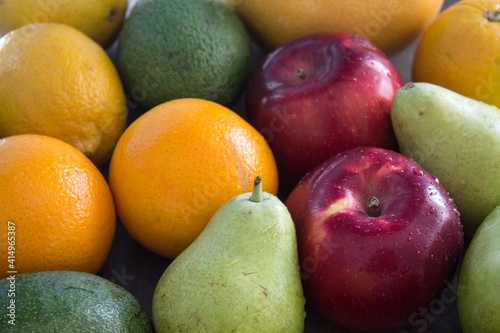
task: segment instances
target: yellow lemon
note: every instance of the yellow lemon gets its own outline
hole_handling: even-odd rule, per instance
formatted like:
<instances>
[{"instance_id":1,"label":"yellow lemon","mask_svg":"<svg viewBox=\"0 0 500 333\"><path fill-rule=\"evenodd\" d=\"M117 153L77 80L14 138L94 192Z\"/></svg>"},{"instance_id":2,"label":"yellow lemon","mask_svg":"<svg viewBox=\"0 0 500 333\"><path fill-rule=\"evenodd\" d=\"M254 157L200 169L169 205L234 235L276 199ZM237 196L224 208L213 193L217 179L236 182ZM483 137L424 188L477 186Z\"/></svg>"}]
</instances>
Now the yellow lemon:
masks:
<instances>
[{"instance_id":1,"label":"yellow lemon","mask_svg":"<svg viewBox=\"0 0 500 333\"><path fill-rule=\"evenodd\" d=\"M98 43L105 47L109 46L117 36L124 19L127 7L128 0L0 0L0 36L28 24L49 22L62 23L72 26L86 34Z\"/></svg>"},{"instance_id":2,"label":"yellow lemon","mask_svg":"<svg viewBox=\"0 0 500 333\"><path fill-rule=\"evenodd\" d=\"M304 35L321 32L350 32L367 38L383 51L389 54L395 53L403 49L416 39L435 18L443 5L444 0L316 0L312 1L294 0L224 0L226 4L232 6L245 22L256 39L269 49L273 49Z\"/></svg>"},{"instance_id":3,"label":"yellow lemon","mask_svg":"<svg viewBox=\"0 0 500 333\"><path fill-rule=\"evenodd\" d=\"M126 100L122 85L116 69L106 53L100 46L80 31L66 25L54 23L44 23L21 27L0 38L0 138L20 134L41 134L58 138L76 147L86 155L97 165L101 165L109 159L115 144L126 126L127 114Z\"/></svg>"}]
</instances>

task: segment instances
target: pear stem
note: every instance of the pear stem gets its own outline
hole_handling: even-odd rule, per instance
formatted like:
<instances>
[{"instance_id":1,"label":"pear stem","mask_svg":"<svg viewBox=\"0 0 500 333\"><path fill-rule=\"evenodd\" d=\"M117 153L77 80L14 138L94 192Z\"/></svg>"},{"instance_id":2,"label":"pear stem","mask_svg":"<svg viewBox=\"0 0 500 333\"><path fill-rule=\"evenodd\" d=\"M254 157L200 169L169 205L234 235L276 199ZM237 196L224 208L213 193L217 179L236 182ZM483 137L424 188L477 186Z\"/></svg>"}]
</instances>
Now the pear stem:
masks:
<instances>
[{"instance_id":1,"label":"pear stem","mask_svg":"<svg viewBox=\"0 0 500 333\"><path fill-rule=\"evenodd\" d=\"M409 90L413 88L414 88L414 83L412 82L408 82L400 89L405 90Z\"/></svg>"},{"instance_id":2,"label":"pear stem","mask_svg":"<svg viewBox=\"0 0 500 333\"><path fill-rule=\"evenodd\" d=\"M263 200L262 181L260 176L257 176L254 180L254 186L252 194L250 198L251 201L254 202L260 202Z\"/></svg>"}]
</instances>

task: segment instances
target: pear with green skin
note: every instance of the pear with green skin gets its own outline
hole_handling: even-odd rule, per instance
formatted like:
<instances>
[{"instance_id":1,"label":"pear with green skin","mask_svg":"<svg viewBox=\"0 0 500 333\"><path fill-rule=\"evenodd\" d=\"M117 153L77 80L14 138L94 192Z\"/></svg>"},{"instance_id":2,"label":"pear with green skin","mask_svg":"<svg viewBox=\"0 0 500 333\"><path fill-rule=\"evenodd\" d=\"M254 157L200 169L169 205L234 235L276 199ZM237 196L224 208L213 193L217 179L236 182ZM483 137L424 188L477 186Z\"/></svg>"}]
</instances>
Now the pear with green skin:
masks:
<instances>
[{"instance_id":1,"label":"pear with green skin","mask_svg":"<svg viewBox=\"0 0 500 333\"><path fill-rule=\"evenodd\" d=\"M472 237L478 227L486 217L500 202L500 109L496 107L461 95L439 86L427 83L408 83L395 93L391 108L392 122L401 153L415 161L437 178L455 202L467 237Z\"/></svg>"},{"instance_id":2,"label":"pear with green skin","mask_svg":"<svg viewBox=\"0 0 500 333\"><path fill-rule=\"evenodd\" d=\"M228 201L217 211L198 238L170 264L158 282L153 297L152 313L155 332L304 332L305 305L299 271L295 226L286 207L277 197L262 191L262 184L257 176L253 192L242 194Z\"/></svg>"},{"instance_id":3,"label":"pear with green skin","mask_svg":"<svg viewBox=\"0 0 500 333\"><path fill-rule=\"evenodd\" d=\"M500 242L498 241L500 237L500 206L491 212L477 230L466 253L460 270L458 286L457 301L458 310L461 327L464 333L471 333L478 332L485 333L492 332L500 333L500 295L498 291L500 288Z\"/></svg>"}]
</instances>

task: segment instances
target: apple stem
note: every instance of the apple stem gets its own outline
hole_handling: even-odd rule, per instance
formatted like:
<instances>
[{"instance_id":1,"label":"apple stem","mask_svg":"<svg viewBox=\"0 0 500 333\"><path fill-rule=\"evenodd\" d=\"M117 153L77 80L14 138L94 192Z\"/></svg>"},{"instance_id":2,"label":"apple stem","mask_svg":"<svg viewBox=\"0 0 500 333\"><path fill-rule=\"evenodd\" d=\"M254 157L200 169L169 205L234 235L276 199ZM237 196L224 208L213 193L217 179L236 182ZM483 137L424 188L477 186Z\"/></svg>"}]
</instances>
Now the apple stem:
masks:
<instances>
[{"instance_id":1,"label":"apple stem","mask_svg":"<svg viewBox=\"0 0 500 333\"><path fill-rule=\"evenodd\" d=\"M484 12L485 19L486 18L488 21L493 22L500 22L500 13L499 11L495 11L489 10L490 11Z\"/></svg>"},{"instance_id":2,"label":"apple stem","mask_svg":"<svg viewBox=\"0 0 500 333\"><path fill-rule=\"evenodd\" d=\"M295 75L301 79L303 80L306 79L306 74L304 69L302 68L297 68L295 72Z\"/></svg>"},{"instance_id":3,"label":"apple stem","mask_svg":"<svg viewBox=\"0 0 500 333\"><path fill-rule=\"evenodd\" d=\"M252 194L250 198L251 201L254 202L260 202L263 200L262 181L260 176L257 176L254 180L254 186Z\"/></svg>"},{"instance_id":4,"label":"apple stem","mask_svg":"<svg viewBox=\"0 0 500 333\"><path fill-rule=\"evenodd\" d=\"M376 217L380 216L380 203L377 197L373 196L371 196L368 200L368 207L367 214L371 217Z\"/></svg>"}]
</instances>

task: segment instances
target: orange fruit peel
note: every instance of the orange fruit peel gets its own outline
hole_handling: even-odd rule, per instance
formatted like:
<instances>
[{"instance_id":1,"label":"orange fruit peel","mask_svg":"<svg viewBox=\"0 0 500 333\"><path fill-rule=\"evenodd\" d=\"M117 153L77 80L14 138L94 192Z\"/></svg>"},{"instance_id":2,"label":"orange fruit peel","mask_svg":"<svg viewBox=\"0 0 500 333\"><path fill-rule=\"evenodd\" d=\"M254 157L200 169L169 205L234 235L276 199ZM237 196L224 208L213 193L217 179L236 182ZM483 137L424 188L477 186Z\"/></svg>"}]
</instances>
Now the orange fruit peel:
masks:
<instances>
[{"instance_id":1,"label":"orange fruit peel","mask_svg":"<svg viewBox=\"0 0 500 333\"><path fill-rule=\"evenodd\" d=\"M174 258L194 241L220 206L233 197L245 192L251 192L254 178L258 175L262 177L265 191L276 195L278 190L278 176L274 157L263 136L236 113L216 103L199 99L179 99L161 104L145 113L129 126L120 139L112 156L109 173L109 183L114 196L120 220L133 238L150 250L162 256Z\"/></svg>"}]
</instances>

